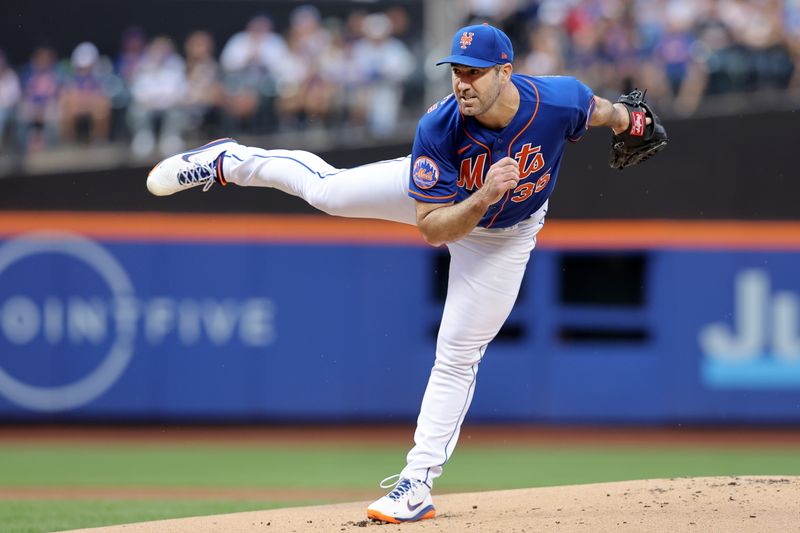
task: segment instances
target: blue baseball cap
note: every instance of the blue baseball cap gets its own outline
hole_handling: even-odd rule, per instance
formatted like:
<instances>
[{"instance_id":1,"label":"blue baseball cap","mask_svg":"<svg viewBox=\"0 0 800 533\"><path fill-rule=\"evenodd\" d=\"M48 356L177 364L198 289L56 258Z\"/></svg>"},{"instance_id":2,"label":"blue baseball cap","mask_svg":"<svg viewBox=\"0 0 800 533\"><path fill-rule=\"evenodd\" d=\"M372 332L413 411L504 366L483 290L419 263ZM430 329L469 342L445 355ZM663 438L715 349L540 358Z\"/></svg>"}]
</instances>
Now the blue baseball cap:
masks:
<instances>
[{"instance_id":1,"label":"blue baseball cap","mask_svg":"<svg viewBox=\"0 0 800 533\"><path fill-rule=\"evenodd\" d=\"M466 26L458 30L453 37L451 55L439 61L436 65L449 63L481 68L491 67L497 64L509 63L513 61L513 50L511 41L507 35L499 29L488 24Z\"/></svg>"}]
</instances>

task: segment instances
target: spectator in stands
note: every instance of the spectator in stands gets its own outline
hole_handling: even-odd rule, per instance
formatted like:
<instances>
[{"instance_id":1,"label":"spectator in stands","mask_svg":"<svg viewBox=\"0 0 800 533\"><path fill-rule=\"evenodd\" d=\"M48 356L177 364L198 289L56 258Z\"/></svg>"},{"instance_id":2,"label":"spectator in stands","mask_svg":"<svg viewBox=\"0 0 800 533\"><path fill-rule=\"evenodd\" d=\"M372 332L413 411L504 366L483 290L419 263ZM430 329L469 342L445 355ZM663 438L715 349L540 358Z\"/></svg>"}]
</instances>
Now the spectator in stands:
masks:
<instances>
[{"instance_id":1,"label":"spectator in stands","mask_svg":"<svg viewBox=\"0 0 800 533\"><path fill-rule=\"evenodd\" d=\"M133 75L144 56L147 45L147 40L144 31L138 27L130 27L124 31L121 37L121 50L115 62L115 70L125 83L130 86Z\"/></svg>"},{"instance_id":2,"label":"spectator in stands","mask_svg":"<svg viewBox=\"0 0 800 533\"><path fill-rule=\"evenodd\" d=\"M372 134L379 137L389 135L394 131L400 111L405 82L413 71L415 66L414 59L407 47L399 40L393 37L391 20L384 13L373 13L364 18L364 37L353 46L353 60L361 75L354 102L357 116L363 116Z\"/></svg>"},{"instance_id":3,"label":"spectator in stands","mask_svg":"<svg viewBox=\"0 0 800 533\"><path fill-rule=\"evenodd\" d=\"M657 43L652 51L651 60L661 68L670 94L674 96L678 96L692 61L692 46L697 40L693 30L696 15L693 9L684 3L671 3L663 14L664 23L659 36Z\"/></svg>"},{"instance_id":4,"label":"spectator in stands","mask_svg":"<svg viewBox=\"0 0 800 533\"><path fill-rule=\"evenodd\" d=\"M570 36L571 40L567 62L567 68L569 73L577 77L594 88L596 92L602 96L611 97L608 87L609 80L613 78L613 66L608 63L602 55L601 46L601 28L592 24L579 25Z\"/></svg>"},{"instance_id":5,"label":"spectator in stands","mask_svg":"<svg viewBox=\"0 0 800 533\"><path fill-rule=\"evenodd\" d=\"M786 35L784 31L782 15L783 2L779 0L765 0L762 5L750 5L752 11L742 37L742 41L752 50L753 72L756 90L782 90L787 87L792 76L793 66Z\"/></svg>"},{"instance_id":6,"label":"spectator in stands","mask_svg":"<svg viewBox=\"0 0 800 533\"><path fill-rule=\"evenodd\" d=\"M348 83L354 69L351 53L352 43L347 42L344 25L329 21L327 30L330 40L322 55L316 62L317 77L313 85L309 86L307 94L306 112L311 122L320 121L320 125L328 127L340 126L347 123L345 112L345 102L347 97Z\"/></svg>"},{"instance_id":7,"label":"spectator in stands","mask_svg":"<svg viewBox=\"0 0 800 533\"><path fill-rule=\"evenodd\" d=\"M530 51L520 63L520 71L525 74L536 75L551 75L564 72L566 68L566 59L564 55L565 47L563 32L557 27L549 25L540 25L532 30L529 35L529 45Z\"/></svg>"},{"instance_id":8,"label":"spectator in stands","mask_svg":"<svg viewBox=\"0 0 800 533\"><path fill-rule=\"evenodd\" d=\"M165 36L149 45L142 29L132 26L123 33L113 76L96 64L98 50L87 43L72 52L72 74L63 78L54 49L39 47L17 77L0 56L0 144L12 125L23 153L57 142L60 123L64 140L73 140L84 122L91 125L89 139L98 140L126 137L125 124L130 128L134 153L145 158L157 147L168 153L177 152L188 129L206 128L203 137L215 136L215 125L228 134L269 132L280 126L287 129L356 124L377 137L392 134L404 100L413 103L412 116L422 111L427 79L418 65L427 48L420 37L422 25L410 23L408 8L398 4L372 16L363 8L349 10L346 20L322 19L317 7L301 4L290 13L288 27L276 28L268 16L258 15L225 43L218 64L214 58L214 43L208 32L194 32L184 43L186 66ZM581 78L603 97L614 99L634 85L648 88L648 99L665 114L692 115L705 103L743 101L728 95L762 91L778 106L783 99L770 97L774 92L800 88L800 0L459 0L460 14L475 22L495 22L513 36L520 71L535 74L568 73Z\"/></svg>"},{"instance_id":9,"label":"spectator in stands","mask_svg":"<svg viewBox=\"0 0 800 533\"><path fill-rule=\"evenodd\" d=\"M290 15L290 22L287 34L291 51L307 63L312 62L314 56L323 52L330 42L330 35L328 31L322 24L321 15L318 9L311 5L301 5L293 10Z\"/></svg>"},{"instance_id":10,"label":"spectator in stands","mask_svg":"<svg viewBox=\"0 0 800 533\"><path fill-rule=\"evenodd\" d=\"M277 107L282 127L289 129L308 125L309 122L319 124L330 118L333 113L337 88L326 74L331 72L329 68L323 64L325 58L330 58L338 55L337 50L330 51L331 47L339 47L341 42L333 39L329 31L322 25L319 11L311 5L303 5L294 9L291 14L287 40L289 45L290 63L283 68Z\"/></svg>"},{"instance_id":11,"label":"spectator in stands","mask_svg":"<svg viewBox=\"0 0 800 533\"><path fill-rule=\"evenodd\" d=\"M265 120L259 121L259 111L268 112L275 94L278 74L287 68L293 69L285 40L274 31L272 19L264 15L259 15L250 20L245 31L237 33L228 40L223 49L220 60L224 74L225 108L227 115L233 123L226 126L233 128L259 130Z\"/></svg>"},{"instance_id":12,"label":"spectator in stands","mask_svg":"<svg viewBox=\"0 0 800 533\"><path fill-rule=\"evenodd\" d=\"M99 52L95 45L90 42L83 42L76 47L71 56L71 71L65 78L60 99L60 111L62 139L68 141L76 141L79 128L85 126L88 131L88 139L94 143L108 140L110 123L111 103L103 88L98 66L100 57Z\"/></svg>"},{"instance_id":13,"label":"spectator in stands","mask_svg":"<svg viewBox=\"0 0 800 533\"><path fill-rule=\"evenodd\" d=\"M520 0L462 0L460 13L467 13L465 20L477 23L487 22L500 24L512 15L520 4L524 2Z\"/></svg>"},{"instance_id":14,"label":"spectator in stands","mask_svg":"<svg viewBox=\"0 0 800 533\"><path fill-rule=\"evenodd\" d=\"M162 154L175 153L183 148L182 135L186 126L186 113L183 105L187 92L187 85L184 60L175 52L174 44L170 38L163 36L154 39L147 48L144 57L133 72L131 82L132 102L129 108L128 116L133 134L132 149L134 156L138 158L149 157L157 144Z\"/></svg>"},{"instance_id":15,"label":"spectator in stands","mask_svg":"<svg viewBox=\"0 0 800 533\"><path fill-rule=\"evenodd\" d=\"M113 89L110 93L112 105L112 138L128 138L131 134L127 118L128 109L132 102L131 85L133 74L144 56L147 45L147 37L141 28L134 26L128 28L122 33L120 41L120 50L114 61L113 68L115 76Z\"/></svg>"},{"instance_id":16,"label":"spectator in stands","mask_svg":"<svg viewBox=\"0 0 800 533\"><path fill-rule=\"evenodd\" d=\"M648 88L648 99L665 109L682 114L692 113L697 106L703 90L705 73L698 61L699 42L698 30L708 16L708 4L701 2L693 3L681 0L667 2L656 16L652 16L643 5L637 18L640 37L642 44L641 51L642 55L637 78L639 84Z\"/></svg>"},{"instance_id":17,"label":"spectator in stands","mask_svg":"<svg viewBox=\"0 0 800 533\"><path fill-rule=\"evenodd\" d=\"M221 82L221 74L219 65L215 58L215 47L213 38L207 31L196 31L189 35L184 45L186 61L187 91L185 102L186 106L189 132L200 130L201 136L207 138L212 136L210 130L219 125L219 116L221 103L223 99L223 88Z\"/></svg>"},{"instance_id":18,"label":"spectator in stands","mask_svg":"<svg viewBox=\"0 0 800 533\"><path fill-rule=\"evenodd\" d=\"M393 6L386 9L384 13L389 19L391 23L391 35L408 45L409 31L411 24L407 9L403 6Z\"/></svg>"},{"instance_id":19,"label":"spectator in stands","mask_svg":"<svg viewBox=\"0 0 800 533\"><path fill-rule=\"evenodd\" d=\"M21 89L19 79L15 71L11 68L3 51L0 49L0 150L4 149L8 132L13 123L16 109L21 97Z\"/></svg>"},{"instance_id":20,"label":"spectator in stands","mask_svg":"<svg viewBox=\"0 0 800 533\"><path fill-rule=\"evenodd\" d=\"M784 18L785 34L792 61L793 73L789 83L790 88L795 90L800 89L800 49L800 0L787 0L785 7Z\"/></svg>"},{"instance_id":21,"label":"spectator in stands","mask_svg":"<svg viewBox=\"0 0 800 533\"><path fill-rule=\"evenodd\" d=\"M601 38L600 43L603 57L614 73L609 76L607 87L610 87L613 93L626 93L632 90L637 81L639 70L639 57L640 45L638 29L631 13L623 3L613 17L606 18L601 20Z\"/></svg>"},{"instance_id":22,"label":"spectator in stands","mask_svg":"<svg viewBox=\"0 0 800 533\"><path fill-rule=\"evenodd\" d=\"M61 77L56 64L56 53L51 47L39 47L33 52L30 62L24 69L22 75L22 99L19 111L18 130L21 148L25 151L38 151L54 143L58 138L58 102L61 86Z\"/></svg>"},{"instance_id":23,"label":"spectator in stands","mask_svg":"<svg viewBox=\"0 0 800 533\"><path fill-rule=\"evenodd\" d=\"M272 20L267 15L258 15L250 20L245 31L240 32L231 37L224 47L221 56L221 62L224 69L228 72L245 72L253 70L258 73L269 72L273 73L279 69L286 56L286 42L274 29Z\"/></svg>"},{"instance_id":24,"label":"spectator in stands","mask_svg":"<svg viewBox=\"0 0 800 533\"><path fill-rule=\"evenodd\" d=\"M364 34L363 32L364 20L369 13L366 10L356 9L349 12L344 24L343 33L343 37L348 46L352 46L354 43L363 38Z\"/></svg>"}]
</instances>

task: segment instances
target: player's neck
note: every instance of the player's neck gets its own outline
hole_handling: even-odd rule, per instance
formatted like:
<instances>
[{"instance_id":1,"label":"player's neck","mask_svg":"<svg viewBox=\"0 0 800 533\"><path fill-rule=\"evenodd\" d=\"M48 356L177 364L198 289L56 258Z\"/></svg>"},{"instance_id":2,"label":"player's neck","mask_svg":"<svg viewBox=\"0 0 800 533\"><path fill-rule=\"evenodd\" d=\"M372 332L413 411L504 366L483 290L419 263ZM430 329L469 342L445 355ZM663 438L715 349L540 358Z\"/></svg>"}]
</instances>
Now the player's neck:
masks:
<instances>
[{"instance_id":1,"label":"player's neck","mask_svg":"<svg viewBox=\"0 0 800 533\"><path fill-rule=\"evenodd\" d=\"M474 118L482 125L488 129L500 130L506 127L513 119L519 109L520 101L520 94L514 83L509 79L508 83L502 87L500 94L492 107L484 113Z\"/></svg>"}]
</instances>

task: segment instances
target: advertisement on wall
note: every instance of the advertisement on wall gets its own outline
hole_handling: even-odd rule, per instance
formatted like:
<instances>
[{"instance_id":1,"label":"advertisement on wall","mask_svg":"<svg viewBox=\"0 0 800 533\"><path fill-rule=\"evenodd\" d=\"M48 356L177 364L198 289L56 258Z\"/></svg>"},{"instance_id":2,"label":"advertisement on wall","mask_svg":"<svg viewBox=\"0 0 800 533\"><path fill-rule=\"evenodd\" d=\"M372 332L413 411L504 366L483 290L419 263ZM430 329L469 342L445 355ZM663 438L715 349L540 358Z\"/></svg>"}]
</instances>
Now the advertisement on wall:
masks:
<instances>
[{"instance_id":1,"label":"advertisement on wall","mask_svg":"<svg viewBox=\"0 0 800 533\"><path fill-rule=\"evenodd\" d=\"M780 278L765 268L747 268L737 272L731 286L733 297L733 307L728 319L706 325L699 332L699 342L703 353L702 374L704 382L712 389L800 389L800 288L796 274L790 278Z\"/></svg>"},{"instance_id":2,"label":"advertisement on wall","mask_svg":"<svg viewBox=\"0 0 800 533\"><path fill-rule=\"evenodd\" d=\"M264 242L198 242L92 238L77 232L36 231L0 240L0 416L13 419L196 420L411 421L416 415L434 358L436 329L442 309L441 251L418 245L395 245ZM800 422L800 253L792 251L749 251L654 249L634 251L645 266L642 297L635 307L576 304L563 297L565 252L553 247L536 250L517 304L509 320L511 334L498 337L487 350L470 416L474 419L573 422Z\"/></svg>"},{"instance_id":3,"label":"advertisement on wall","mask_svg":"<svg viewBox=\"0 0 800 533\"><path fill-rule=\"evenodd\" d=\"M392 401L390 392L378 382L353 387L368 376L407 379L424 387L423 377L433 352L429 339L423 333L402 336L410 330L422 330L402 302L419 307L407 283L398 283L402 269L422 265L411 248L403 252L360 248L230 244L104 243L73 233L50 232L25 234L0 242L0 412L118 415L135 419L155 416L252 418L293 416L324 417L342 413L354 416L385 407ZM414 396L398 409L417 409ZM378 325L371 320L374 312L389 318ZM401 356L419 364L400 365ZM388 300L374 301L373 294L384 294ZM407 311L410 320L392 319Z\"/></svg>"},{"instance_id":4,"label":"advertisement on wall","mask_svg":"<svg viewBox=\"0 0 800 533\"><path fill-rule=\"evenodd\" d=\"M114 385L127 369L137 349L153 349L165 345L171 336L173 344L190 349L203 344L222 346L238 344L242 349L267 347L275 341L274 302L268 298L179 298L167 296L144 298L137 293L129 274L121 263L99 244L75 234L37 233L7 241L0 249L0 274L4 296L0 305L0 338L3 345L3 366L0 370L0 393L19 406L41 411L69 410L92 402ZM178 273L168 272L169 278Z\"/></svg>"},{"instance_id":5,"label":"advertisement on wall","mask_svg":"<svg viewBox=\"0 0 800 533\"><path fill-rule=\"evenodd\" d=\"M661 315L669 318L664 326L666 351L669 355L668 371L679 394L672 395L675 418L726 423L741 421L760 423L797 421L800 417L800 316L798 304L800 300L800 256L794 251L676 251L665 255L668 283L661 289L665 312Z\"/></svg>"}]
</instances>

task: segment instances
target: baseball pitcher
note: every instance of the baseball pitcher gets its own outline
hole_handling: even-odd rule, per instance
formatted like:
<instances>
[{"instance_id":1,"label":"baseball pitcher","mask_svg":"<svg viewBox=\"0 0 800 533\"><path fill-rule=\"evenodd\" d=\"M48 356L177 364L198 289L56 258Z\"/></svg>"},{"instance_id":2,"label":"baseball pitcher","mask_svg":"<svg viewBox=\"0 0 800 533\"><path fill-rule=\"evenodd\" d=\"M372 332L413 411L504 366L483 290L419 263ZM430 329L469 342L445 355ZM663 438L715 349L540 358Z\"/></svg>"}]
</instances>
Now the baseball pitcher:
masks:
<instances>
[{"instance_id":1,"label":"baseball pitcher","mask_svg":"<svg viewBox=\"0 0 800 533\"><path fill-rule=\"evenodd\" d=\"M595 95L590 88L575 78L562 76L526 76L513 73L513 47L508 37L500 30L487 24L462 27L453 36L451 54L437 64L449 65L453 92L431 106L418 124L411 155L349 169L336 169L315 155L304 151L270 150L243 146L227 138L171 157L157 164L148 177L147 187L154 195L166 195L202 185L205 191L214 184L271 187L299 197L330 215L390 220L417 226L427 243L447 246L451 256L448 290L436 345L435 360L421 406L412 448L400 473L385 479L380 486L392 490L369 506L366 514L372 519L397 523L431 518L436 514L430 491L454 450L475 390L478 366L513 307L537 235L544 225L549 199L555 187L567 142L577 142L590 127L609 127L613 133L609 164L620 169L642 162L665 147L668 139L664 127L637 90L613 103Z\"/></svg>"}]
</instances>

